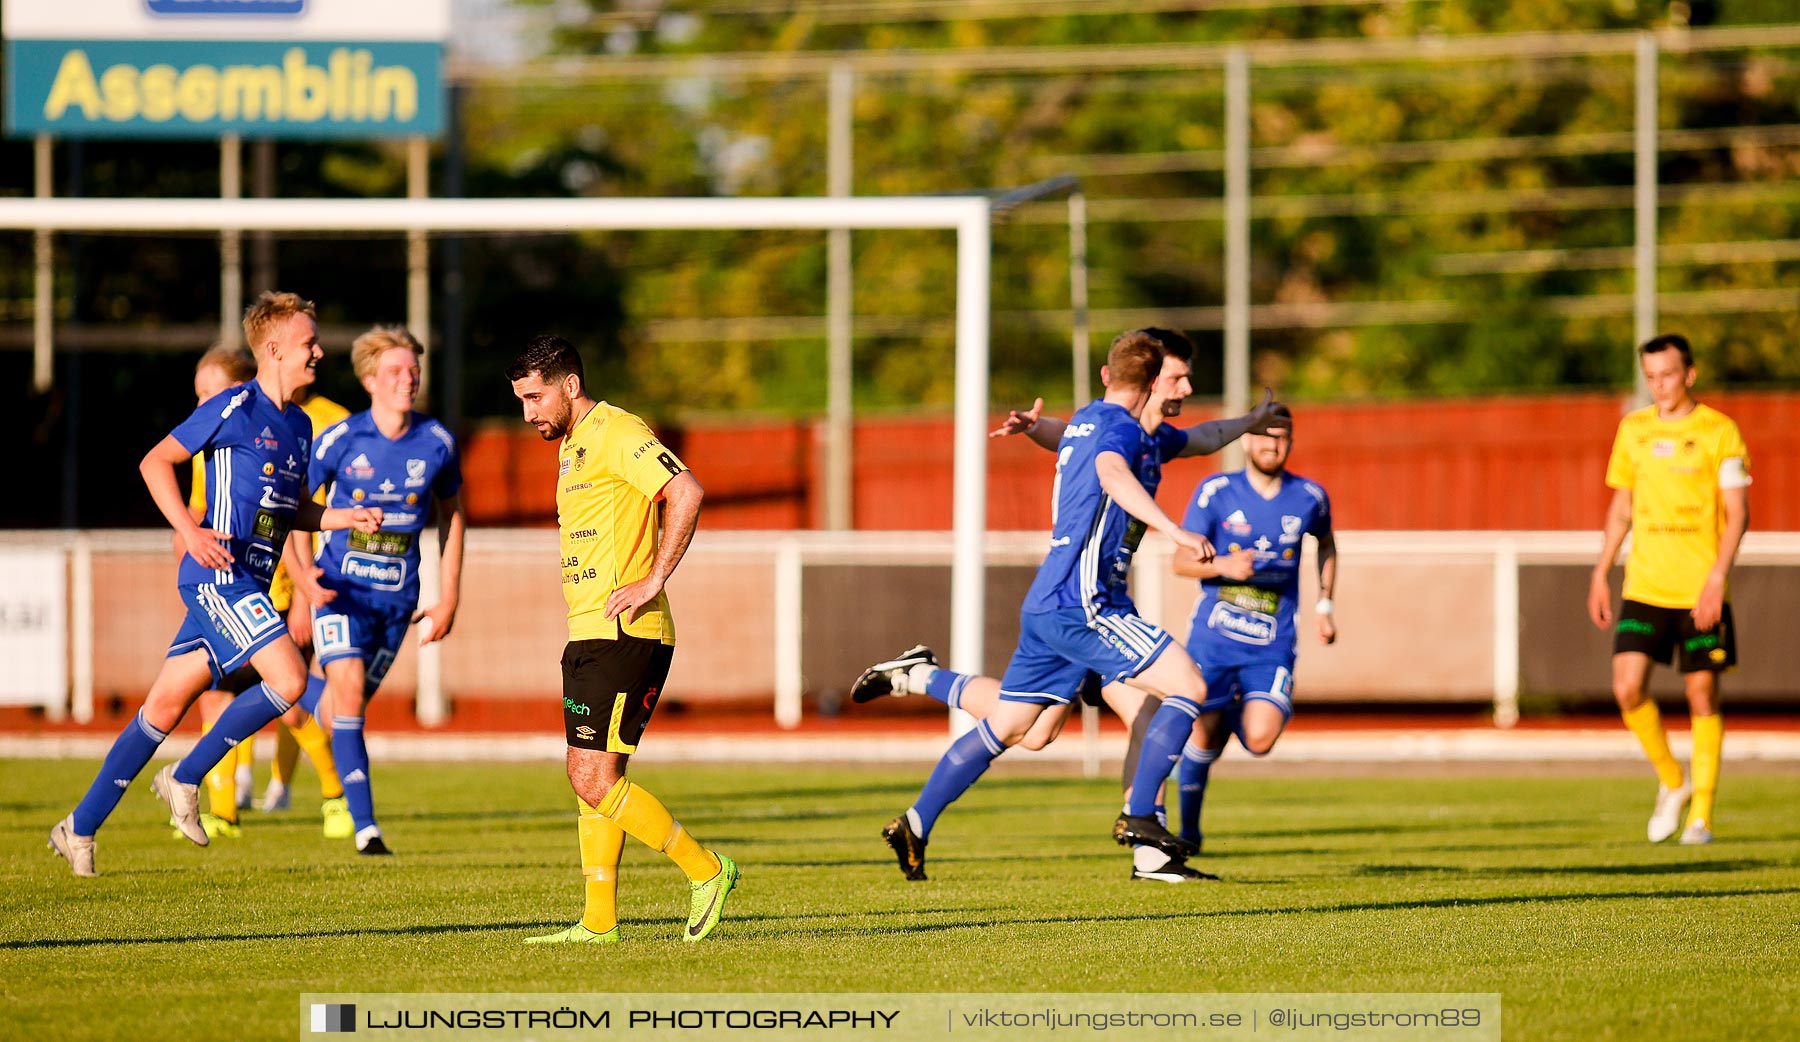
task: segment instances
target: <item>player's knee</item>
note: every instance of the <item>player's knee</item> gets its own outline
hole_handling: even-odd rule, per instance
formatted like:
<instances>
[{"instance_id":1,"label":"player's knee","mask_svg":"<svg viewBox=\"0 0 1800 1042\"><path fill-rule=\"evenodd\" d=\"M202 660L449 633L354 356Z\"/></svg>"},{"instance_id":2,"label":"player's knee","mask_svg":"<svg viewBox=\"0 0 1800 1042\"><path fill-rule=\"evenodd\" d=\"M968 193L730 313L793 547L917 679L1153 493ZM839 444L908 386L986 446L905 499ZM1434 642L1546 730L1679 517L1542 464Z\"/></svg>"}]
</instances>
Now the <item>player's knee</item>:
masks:
<instances>
[{"instance_id":1,"label":"player's knee","mask_svg":"<svg viewBox=\"0 0 1800 1042\"><path fill-rule=\"evenodd\" d=\"M1254 735L1246 734L1240 738L1245 751L1254 757L1260 758L1268 755L1274 748L1278 734L1262 735Z\"/></svg>"},{"instance_id":2,"label":"player's knee","mask_svg":"<svg viewBox=\"0 0 1800 1042\"><path fill-rule=\"evenodd\" d=\"M1612 686L1613 694L1617 703L1621 709L1628 710L1635 709L1643 702L1645 695L1640 684L1630 678L1614 678Z\"/></svg>"},{"instance_id":3,"label":"player's knee","mask_svg":"<svg viewBox=\"0 0 1800 1042\"><path fill-rule=\"evenodd\" d=\"M284 702L291 706L297 705L304 694L306 687L304 674L298 677L284 677L277 679L264 679L264 686Z\"/></svg>"},{"instance_id":4,"label":"player's knee","mask_svg":"<svg viewBox=\"0 0 1800 1042\"><path fill-rule=\"evenodd\" d=\"M1055 740L1055 734L1045 734L1027 733L1015 743L1021 748L1031 751L1041 751Z\"/></svg>"}]
</instances>

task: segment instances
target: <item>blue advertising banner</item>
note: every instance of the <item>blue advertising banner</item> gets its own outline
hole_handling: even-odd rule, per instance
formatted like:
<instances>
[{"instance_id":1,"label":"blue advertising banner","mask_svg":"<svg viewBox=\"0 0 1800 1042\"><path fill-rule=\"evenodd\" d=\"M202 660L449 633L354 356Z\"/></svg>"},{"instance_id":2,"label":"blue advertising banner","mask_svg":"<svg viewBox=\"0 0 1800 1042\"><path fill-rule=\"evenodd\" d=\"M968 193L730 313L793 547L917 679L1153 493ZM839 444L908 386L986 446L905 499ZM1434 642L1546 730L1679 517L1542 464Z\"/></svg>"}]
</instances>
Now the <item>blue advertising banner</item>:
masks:
<instances>
[{"instance_id":1,"label":"blue advertising banner","mask_svg":"<svg viewBox=\"0 0 1800 1042\"><path fill-rule=\"evenodd\" d=\"M319 41L59 40L14 38L6 42L6 128L11 135L49 133L59 137L124 138L134 137L209 138L225 133L284 138L358 138L440 134L443 126L443 46L436 41Z\"/></svg>"}]
</instances>

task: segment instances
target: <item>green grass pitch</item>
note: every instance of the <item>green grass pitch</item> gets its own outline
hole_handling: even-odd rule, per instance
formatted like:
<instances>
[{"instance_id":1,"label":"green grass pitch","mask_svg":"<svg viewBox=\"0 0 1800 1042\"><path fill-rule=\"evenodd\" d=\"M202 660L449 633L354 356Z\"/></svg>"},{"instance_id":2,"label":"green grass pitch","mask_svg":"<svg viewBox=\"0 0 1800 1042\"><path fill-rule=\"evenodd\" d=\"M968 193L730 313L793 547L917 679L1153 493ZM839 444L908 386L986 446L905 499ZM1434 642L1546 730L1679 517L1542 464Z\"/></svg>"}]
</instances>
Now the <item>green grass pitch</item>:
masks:
<instances>
[{"instance_id":1,"label":"green grass pitch","mask_svg":"<svg viewBox=\"0 0 1800 1042\"><path fill-rule=\"evenodd\" d=\"M246 815L245 838L197 850L162 828L145 774L100 836L99 879L78 881L45 847L45 834L92 778L93 762L0 761L0 1035L19 1038L178 1040L291 1037L299 993L311 991L818 991L1501 992L1507 1040L1800 1038L1800 833L1793 770L1728 764L1714 846L1648 846L1641 836L1653 785L1647 773L1292 776L1221 770L1210 795L1206 866L1224 882L1181 886L1128 881L1126 856L1106 835L1118 805L1113 784L1002 766L945 816L931 842L928 883L904 883L877 830L917 792L924 769L641 765L632 772L704 842L735 855L745 874L717 934L702 946L678 942L688 900L680 873L664 859L628 842L619 899L627 943L606 949L525 948L521 938L573 922L581 908L573 801L557 765L395 765L377 772L377 792L396 859L372 864L320 838L304 772L294 812Z\"/></svg>"}]
</instances>

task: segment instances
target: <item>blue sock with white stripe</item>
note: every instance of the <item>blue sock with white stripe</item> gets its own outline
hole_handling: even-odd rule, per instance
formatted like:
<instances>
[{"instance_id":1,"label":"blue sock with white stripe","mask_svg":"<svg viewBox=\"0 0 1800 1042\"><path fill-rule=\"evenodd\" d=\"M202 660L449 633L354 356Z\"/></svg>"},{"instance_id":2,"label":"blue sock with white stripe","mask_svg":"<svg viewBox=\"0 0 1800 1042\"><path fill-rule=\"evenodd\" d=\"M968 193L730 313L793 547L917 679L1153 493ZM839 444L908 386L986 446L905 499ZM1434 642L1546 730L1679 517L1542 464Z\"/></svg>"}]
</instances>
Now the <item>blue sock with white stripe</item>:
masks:
<instances>
[{"instance_id":1,"label":"blue sock with white stripe","mask_svg":"<svg viewBox=\"0 0 1800 1042\"><path fill-rule=\"evenodd\" d=\"M1131 795L1127 805L1127 813L1133 816L1148 817L1154 814L1160 783L1167 777L1174 766L1198 716L1199 708L1192 700L1179 697L1167 697L1152 718L1142 743L1138 768L1133 780Z\"/></svg>"},{"instance_id":2,"label":"blue sock with white stripe","mask_svg":"<svg viewBox=\"0 0 1800 1042\"><path fill-rule=\"evenodd\" d=\"M939 668L931 672L925 692L932 698L954 709L959 708L961 696L972 675Z\"/></svg>"},{"instance_id":3,"label":"blue sock with white stripe","mask_svg":"<svg viewBox=\"0 0 1800 1042\"><path fill-rule=\"evenodd\" d=\"M937 764L910 811L918 819L914 829L921 838L927 837L942 811L970 788L1006 748L997 738L987 721L982 720L973 729L956 739Z\"/></svg>"},{"instance_id":4,"label":"blue sock with white stripe","mask_svg":"<svg viewBox=\"0 0 1800 1042\"><path fill-rule=\"evenodd\" d=\"M259 731L293 707L264 684L259 684L238 696L221 714L212 727L175 767L174 780L183 784L199 784L211 769L242 741L251 739Z\"/></svg>"},{"instance_id":5,"label":"blue sock with white stripe","mask_svg":"<svg viewBox=\"0 0 1800 1042\"><path fill-rule=\"evenodd\" d=\"M298 703L306 712L314 717L318 717L318 704L325 690L325 679L308 674L306 689Z\"/></svg>"},{"instance_id":6,"label":"blue sock with white stripe","mask_svg":"<svg viewBox=\"0 0 1800 1042\"><path fill-rule=\"evenodd\" d=\"M331 735L332 751L343 786L345 799L358 833L375 825L369 772L370 767L364 734L364 717L334 716Z\"/></svg>"},{"instance_id":7,"label":"blue sock with white stripe","mask_svg":"<svg viewBox=\"0 0 1800 1042\"><path fill-rule=\"evenodd\" d=\"M1219 750L1200 749L1191 740L1185 746L1176 771L1180 801L1180 837L1198 842L1201 838L1200 821L1205 793L1211 767L1219 755Z\"/></svg>"},{"instance_id":8,"label":"blue sock with white stripe","mask_svg":"<svg viewBox=\"0 0 1800 1042\"><path fill-rule=\"evenodd\" d=\"M124 728L107 753L94 781L73 812L73 832L79 836L92 836L115 808L130 784L148 763L167 735L148 724L141 710Z\"/></svg>"}]
</instances>

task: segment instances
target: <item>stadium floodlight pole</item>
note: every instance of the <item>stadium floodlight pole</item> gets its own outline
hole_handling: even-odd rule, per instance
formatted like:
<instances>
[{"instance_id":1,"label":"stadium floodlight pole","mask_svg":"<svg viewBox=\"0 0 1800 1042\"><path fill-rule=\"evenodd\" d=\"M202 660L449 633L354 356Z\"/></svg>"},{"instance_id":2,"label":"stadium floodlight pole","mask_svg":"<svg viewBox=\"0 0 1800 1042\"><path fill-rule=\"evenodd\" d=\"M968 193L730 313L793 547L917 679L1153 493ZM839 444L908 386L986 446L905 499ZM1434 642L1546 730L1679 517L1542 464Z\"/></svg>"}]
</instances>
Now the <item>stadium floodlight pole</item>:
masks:
<instances>
[{"instance_id":1,"label":"stadium floodlight pole","mask_svg":"<svg viewBox=\"0 0 1800 1042\"><path fill-rule=\"evenodd\" d=\"M1650 396L1640 366L1636 364L1635 347L1657 335L1657 318L1658 150L1658 54L1655 36L1648 31L1637 34L1635 63L1635 177L1634 182L1635 240L1634 336L1632 356L1634 379L1633 406L1649 404Z\"/></svg>"},{"instance_id":2,"label":"stadium floodlight pole","mask_svg":"<svg viewBox=\"0 0 1800 1042\"><path fill-rule=\"evenodd\" d=\"M0 199L0 229L131 233L228 231L398 233L415 231L496 233L662 230L712 230L951 229L957 234L954 488L950 668L980 674L983 663L991 235L990 221L1007 207L1010 195L967 194L948 196L814 198L348 199ZM40 310L49 299L40 279Z\"/></svg>"}]
</instances>

